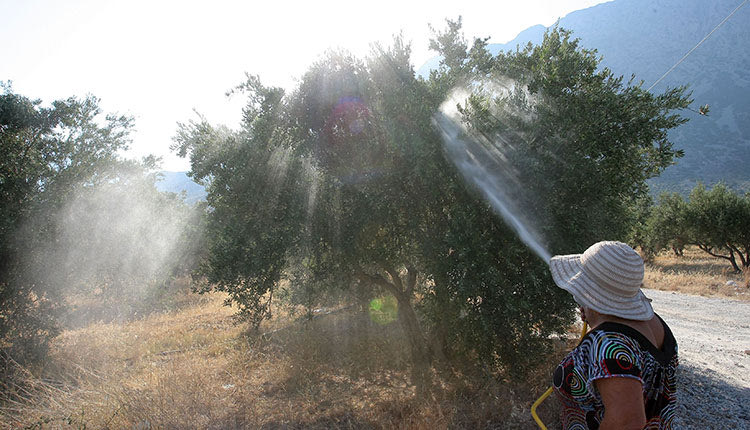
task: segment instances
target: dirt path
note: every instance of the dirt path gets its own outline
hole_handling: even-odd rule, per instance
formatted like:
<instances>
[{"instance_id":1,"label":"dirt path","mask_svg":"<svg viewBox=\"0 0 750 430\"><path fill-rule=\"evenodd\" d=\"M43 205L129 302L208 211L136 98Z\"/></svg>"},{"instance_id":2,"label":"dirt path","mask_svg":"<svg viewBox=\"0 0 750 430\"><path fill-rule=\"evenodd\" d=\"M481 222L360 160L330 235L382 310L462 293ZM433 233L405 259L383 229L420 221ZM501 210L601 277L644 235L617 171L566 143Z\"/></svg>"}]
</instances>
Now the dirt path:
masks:
<instances>
[{"instance_id":1,"label":"dirt path","mask_svg":"<svg viewBox=\"0 0 750 430\"><path fill-rule=\"evenodd\" d=\"M720 298L712 298L655 290L645 290L646 295L653 299L653 308L670 326L678 342L680 361L679 374L679 417L676 429L750 429L750 303Z\"/></svg>"}]
</instances>

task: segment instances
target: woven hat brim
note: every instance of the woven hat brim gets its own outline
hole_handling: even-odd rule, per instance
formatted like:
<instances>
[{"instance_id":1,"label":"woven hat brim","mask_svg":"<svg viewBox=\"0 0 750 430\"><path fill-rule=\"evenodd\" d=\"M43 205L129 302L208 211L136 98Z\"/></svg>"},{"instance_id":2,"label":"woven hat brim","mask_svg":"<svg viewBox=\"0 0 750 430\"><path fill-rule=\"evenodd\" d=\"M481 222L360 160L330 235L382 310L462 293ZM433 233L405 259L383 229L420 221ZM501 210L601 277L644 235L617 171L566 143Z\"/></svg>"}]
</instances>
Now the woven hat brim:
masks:
<instances>
[{"instance_id":1,"label":"woven hat brim","mask_svg":"<svg viewBox=\"0 0 750 430\"><path fill-rule=\"evenodd\" d=\"M649 301L641 291L632 297L627 297L603 290L582 270L581 254L554 256L550 261L550 269L553 279L557 286L571 293L577 302L600 313L617 316L623 318L643 321L651 319L654 315L653 309Z\"/></svg>"}]
</instances>

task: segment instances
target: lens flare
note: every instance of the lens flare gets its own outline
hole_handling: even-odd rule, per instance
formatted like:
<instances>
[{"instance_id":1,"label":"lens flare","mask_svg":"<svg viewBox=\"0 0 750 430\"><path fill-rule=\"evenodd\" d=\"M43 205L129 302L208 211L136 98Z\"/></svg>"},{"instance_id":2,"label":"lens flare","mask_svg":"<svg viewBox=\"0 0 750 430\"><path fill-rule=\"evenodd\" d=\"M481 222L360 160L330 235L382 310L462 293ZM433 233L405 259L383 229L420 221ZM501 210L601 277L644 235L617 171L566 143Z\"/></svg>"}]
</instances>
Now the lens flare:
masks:
<instances>
[{"instance_id":1,"label":"lens flare","mask_svg":"<svg viewBox=\"0 0 750 430\"><path fill-rule=\"evenodd\" d=\"M390 295L376 298L371 301L369 307L369 314L372 321L380 325L386 325L396 321L398 313L398 303L395 297Z\"/></svg>"}]
</instances>

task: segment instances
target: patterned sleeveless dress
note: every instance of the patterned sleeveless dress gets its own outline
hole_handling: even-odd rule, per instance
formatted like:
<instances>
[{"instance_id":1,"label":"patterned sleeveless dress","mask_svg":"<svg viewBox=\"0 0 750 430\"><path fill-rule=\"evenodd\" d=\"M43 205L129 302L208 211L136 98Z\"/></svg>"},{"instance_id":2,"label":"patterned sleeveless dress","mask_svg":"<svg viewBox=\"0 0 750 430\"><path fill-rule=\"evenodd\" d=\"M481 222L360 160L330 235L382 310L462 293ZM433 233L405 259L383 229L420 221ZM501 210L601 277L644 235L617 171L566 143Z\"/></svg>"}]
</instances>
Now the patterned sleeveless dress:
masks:
<instances>
[{"instance_id":1,"label":"patterned sleeveless dress","mask_svg":"<svg viewBox=\"0 0 750 430\"><path fill-rule=\"evenodd\" d=\"M561 415L563 430L597 430L604 415L604 405L594 383L597 379L617 377L638 379L642 384L647 424L643 429L671 429L676 409L676 369L678 365L677 343L669 327L659 318L664 328L664 340L661 350L657 348L642 334L629 326L612 322L605 322L588 333L577 347L566 356L555 370L553 380L554 389L563 407Z\"/></svg>"}]
</instances>

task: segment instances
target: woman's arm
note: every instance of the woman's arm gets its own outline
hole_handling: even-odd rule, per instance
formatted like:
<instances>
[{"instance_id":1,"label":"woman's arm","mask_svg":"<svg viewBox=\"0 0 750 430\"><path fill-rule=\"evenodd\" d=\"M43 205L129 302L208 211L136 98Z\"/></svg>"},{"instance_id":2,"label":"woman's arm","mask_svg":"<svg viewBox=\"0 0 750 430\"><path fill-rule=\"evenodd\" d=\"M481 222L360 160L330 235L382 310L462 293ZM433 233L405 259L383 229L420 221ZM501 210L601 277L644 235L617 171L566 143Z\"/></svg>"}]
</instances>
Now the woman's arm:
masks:
<instances>
[{"instance_id":1,"label":"woman's arm","mask_svg":"<svg viewBox=\"0 0 750 430\"><path fill-rule=\"evenodd\" d=\"M619 430L642 429L646 423L645 409L642 384L639 380L633 378L619 377L596 379L595 384L601 396L605 410L603 419L599 430Z\"/></svg>"}]
</instances>

